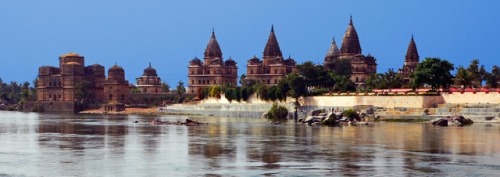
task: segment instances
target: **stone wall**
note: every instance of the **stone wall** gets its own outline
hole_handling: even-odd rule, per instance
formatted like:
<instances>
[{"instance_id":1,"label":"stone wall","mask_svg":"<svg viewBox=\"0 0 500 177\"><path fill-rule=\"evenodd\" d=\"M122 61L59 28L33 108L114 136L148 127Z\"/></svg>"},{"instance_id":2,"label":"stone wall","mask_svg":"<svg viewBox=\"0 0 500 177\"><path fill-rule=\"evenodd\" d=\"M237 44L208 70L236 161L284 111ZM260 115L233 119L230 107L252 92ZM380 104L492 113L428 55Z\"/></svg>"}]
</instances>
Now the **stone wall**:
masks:
<instances>
[{"instance_id":1,"label":"stone wall","mask_svg":"<svg viewBox=\"0 0 500 177\"><path fill-rule=\"evenodd\" d=\"M70 113L74 113L78 112L82 110L82 108L76 105L75 102L71 101L53 101L55 102L47 101L38 101L34 102L26 102L21 109L23 111L27 111L48 112L57 112Z\"/></svg>"},{"instance_id":2,"label":"stone wall","mask_svg":"<svg viewBox=\"0 0 500 177\"><path fill-rule=\"evenodd\" d=\"M435 96L421 96L417 95L399 96L383 96L380 95L376 96L324 96L304 97L302 105L309 106L319 106L342 107L352 107L362 105L370 105L375 107L392 108L398 107L413 108L423 108L434 107L445 102L442 96L437 95Z\"/></svg>"},{"instance_id":3,"label":"stone wall","mask_svg":"<svg viewBox=\"0 0 500 177\"><path fill-rule=\"evenodd\" d=\"M366 96L354 95L322 96L307 97L299 100L302 106L298 108L299 118L303 118L308 112L318 109L341 111L348 109L354 109L363 111L372 110L378 115L395 118L418 117L424 116L428 114L432 115L451 114L447 109L438 108L439 105L464 104L500 104L500 94L496 92L494 93L458 93L446 93L439 95L370 95ZM253 94L247 102L238 102L234 101L230 102L222 95L222 99L210 98L202 101L196 105L176 105L161 109L167 112L218 116L241 117L260 117L269 110L273 102L269 101L262 101ZM294 112L293 98L287 98L286 102L279 102L279 104L284 105L289 109L290 113ZM485 110L478 110L482 112L486 111L488 115L492 115L498 114L499 108L495 107L493 111Z\"/></svg>"},{"instance_id":4,"label":"stone wall","mask_svg":"<svg viewBox=\"0 0 500 177\"><path fill-rule=\"evenodd\" d=\"M462 93L458 92L454 92L452 93L444 93L440 95L443 97L445 103L450 104L500 104L500 93L498 92L475 92L477 93L471 92L466 92Z\"/></svg>"}]
</instances>

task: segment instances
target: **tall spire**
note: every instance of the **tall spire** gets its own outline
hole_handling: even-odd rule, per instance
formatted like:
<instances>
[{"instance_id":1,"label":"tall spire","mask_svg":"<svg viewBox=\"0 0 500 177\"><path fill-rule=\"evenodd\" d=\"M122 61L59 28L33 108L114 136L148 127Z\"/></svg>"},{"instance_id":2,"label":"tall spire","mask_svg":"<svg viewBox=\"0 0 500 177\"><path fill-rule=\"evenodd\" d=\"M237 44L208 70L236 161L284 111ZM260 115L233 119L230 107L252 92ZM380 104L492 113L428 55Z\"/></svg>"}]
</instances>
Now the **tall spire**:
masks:
<instances>
[{"instance_id":1,"label":"tall spire","mask_svg":"<svg viewBox=\"0 0 500 177\"><path fill-rule=\"evenodd\" d=\"M344 35L343 42L342 40L342 45L340 50L341 54L346 55L350 55L361 54L361 49L359 39L356 31L352 21L352 15L347 29Z\"/></svg>"},{"instance_id":2,"label":"tall spire","mask_svg":"<svg viewBox=\"0 0 500 177\"><path fill-rule=\"evenodd\" d=\"M405 61L412 62L419 62L419 57L417 47L413 37L413 35L412 34L411 40L409 44L405 58Z\"/></svg>"},{"instance_id":3,"label":"tall spire","mask_svg":"<svg viewBox=\"0 0 500 177\"><path fill-rule=\"evenodd\" d=\"M277 57L282 56L282 52L281 51L276 37L274 31L274 26L272 25L270 34L266 45L263 53L264 57Z\"/></svg>"},{"instance_id":4,"label":"tall spire","mask_svg":"<svg viewBox=\"0 0 500 177\"><path fill-rule=\"evenodd\" d=\"M219 45L215 36L215 33L213 28L211 39L210 37L210 39L207 45L207 47L204 54L205 56L203 57L208 58L222 58L222 53Z\"/></svg>"},{"instance_id":5,"label":"tall spire","mask_svg":"<svg viewBox=\"0 0 500 177\"><path fill-rule=\"evenodd\" d=\"M332 38L332 42L331 46L328 51L325 57L325 59L328 58L335 58L339 56L340 54L340 52L337 45L336 44L334 37Z\"/></svg>"}]
</instances>

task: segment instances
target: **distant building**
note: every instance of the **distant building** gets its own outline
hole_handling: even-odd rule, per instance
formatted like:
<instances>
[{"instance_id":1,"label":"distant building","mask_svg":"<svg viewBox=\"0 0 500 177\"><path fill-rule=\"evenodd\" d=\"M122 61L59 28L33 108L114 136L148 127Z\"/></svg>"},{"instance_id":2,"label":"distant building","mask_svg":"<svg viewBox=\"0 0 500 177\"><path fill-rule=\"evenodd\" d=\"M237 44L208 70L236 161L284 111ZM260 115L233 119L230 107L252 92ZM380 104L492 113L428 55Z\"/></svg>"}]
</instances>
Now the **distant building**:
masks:
<instances>
[{"instance_id":1,"label":"distant building","mask_svg":"<svg viewBox=\"0 0 500 177\"><path fill-rule=\"evenodd\" d=\"M412 35L407 51L405 58L404 64L402 68L397 72L403 76L403 80L406 84L407 83L410 81L410 76L411 74L415 69L419 62L419 56L416 44Z\"/></svg>"},{"instance_id":2,"label":"distant building","mask_svg":"<svg viewBox=\"0 0 500 177\"><path fill-rule=\"evenodd\" d=\"M351 80L358 85L362 85L371 75L376 73L376 59L372 56L370 54L366 56L362 54L362 51L360 45L359 39L351 18L349 24L343 38L342 45L339 51L334 39L332 44L325 57L324 62L324 67L331 70L335 69L336 60L346 60L350 62L352 74L351 75Z\"/></svg>"},{"instance_id":3,"label":"distant building","mask_svg":"<svg viewBox=\"0 0 500 177\"><path fill-rule=\"evenodd\" d=\"M137 83L137 88L139 89L140 93L146 93L150 94L155 93L161 93L162 91L161 81L160 76L159 78L156 71L157 70L152 67L151 68L151 63L149 63L149 67L147 67L144 71L142 76L136 79Z\"/></svg>"},{"instance_id":4,"label":"distant building","mask_svg":"<svg viewBox=\"0 0 500 177\"><path fill-rule=\"evenodd\" d=\"M215 32L212 32L212 35L209 41L204 54L204 60L203 62L196 57L189 62L188 71L188 94L197 94L203 87L218 86L228 84L228 85L237 86L237 63L233 59L229 58L228 60L224 61L222 56L222 52L220 47L215 36Z\"/></svg>"},{"instance_id":5,"label":"distant building","mask_svg":"<svg viewBox=\"0 0 500 177\"><path fill-rule=\"evenodd\" d=\"M263 53L263 59L261 60L255 56L247 61L247 68L246 79L251 79L264 84L269 85L273 85L277 84L280 80L284 79L286 75L291 73L296 70L296 64L295 60L290 57L284 59L280 48L274 31L274 27L272 26L270 34Z\"/></svg>"},{"instance_id":6,"label":"distant building","mask_svg":"<svg viewBox=\"0 0 500 177\"><path fill-rule=\"evenodd\" d=\"M108 70L108 76L103 84L104 90L104 100L105 104L102 105L104 111L121 111L125 110L125 106L129 101L129 82L125 78L125 72L123 68L115 64L115 65Z\"/></svg>"},{"instance_id":7,"label":"distant building","mask_svg":"<svg viewBox=\"0 0 500 177\"><path fill-rule=\"evenodd\" d=\"M47 66L43 66L39 68L36 87L37 93L37 101L60 102L66 101L73 102L77 101L98 102L102 102L103 98L102 92L103 88L102 84L105 77L104 72L104 67L100 65L96 64L84 67L84 57L74 53L67 53L59 57L59 67Z\"/></svg>"}]
</instances>

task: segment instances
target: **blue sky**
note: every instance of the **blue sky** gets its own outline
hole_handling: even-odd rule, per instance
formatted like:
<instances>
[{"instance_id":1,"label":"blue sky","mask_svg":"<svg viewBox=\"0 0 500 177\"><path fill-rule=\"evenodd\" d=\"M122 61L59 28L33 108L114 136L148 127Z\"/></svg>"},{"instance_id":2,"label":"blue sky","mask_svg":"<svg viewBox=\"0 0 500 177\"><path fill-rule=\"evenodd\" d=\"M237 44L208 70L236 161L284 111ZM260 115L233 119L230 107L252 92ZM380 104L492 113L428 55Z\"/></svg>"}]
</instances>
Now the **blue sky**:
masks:
<instances>
[{"instance_id":1,"label":"blue sky","mask_svg":"<svg viewBox=\"0 0 500 177\"><path fill-rule=\"evenodd\" d=\"M456 65L468 65L472 59L477 58L489 71L492 65L499 65L500 37L500 1L492 0L473 1L447 0L437 1L433 0L403 1L388 0L366 1L355 0L349 1L319 0L315 1L281 0L219 0L215 1L201 0L182 0L176 1L154 0L141 1L135 0L2 0L0 6L0 77L4 82L17 81L32 81L37 77L38 66L58 66L58 56L68 52L75 52L84 56L86 65L97 63L105 66L106 70L116 62L126 70L126 79L135 84L135 78L139 77L150 61L162 79L174 87L179 80L187 81L187 67L189 60L197 56L201 58L207 43L214 28L225 59L231 57L239 64L238 76L246 72L246 61L255 55L260 59L271 28L273 24L283 55L290 55L299 62L310 61L321 64L334 36L339 47L351 14L360 39L363 55L369 53L377 58L378 67L376 72L383 72L390 68L402 67L407 47L413 33L421 58L430 57L438 57L449 60Z\"/></svg>"}]
</instances>

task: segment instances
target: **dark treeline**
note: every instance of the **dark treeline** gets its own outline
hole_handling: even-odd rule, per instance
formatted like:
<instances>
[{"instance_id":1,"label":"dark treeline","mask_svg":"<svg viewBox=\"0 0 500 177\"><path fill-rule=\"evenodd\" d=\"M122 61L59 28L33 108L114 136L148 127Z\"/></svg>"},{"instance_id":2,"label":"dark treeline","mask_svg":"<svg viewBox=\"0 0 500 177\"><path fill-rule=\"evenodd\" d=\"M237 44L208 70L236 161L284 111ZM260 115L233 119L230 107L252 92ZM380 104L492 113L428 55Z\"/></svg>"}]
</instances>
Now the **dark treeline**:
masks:
<instances>
[{"instance_id":1,"label":"dark treeline","mask_svg":"<svg viewBox=\"0 0 500 177\"><path fill-rule=\"evenodd\" d=\"M29 82L24 82L20 84L14 81L13 81L9 83L4 83L0 77L0 110L18 110L20 106L26 102L27 101L32 101L36 100L36 94L35 87L31 86Z\"/></svg>"}]
</instances>

